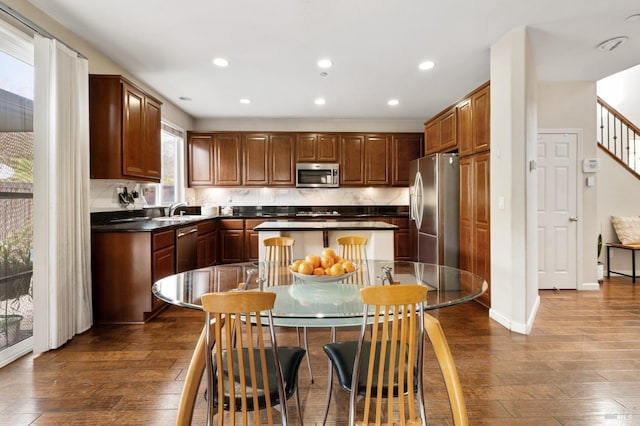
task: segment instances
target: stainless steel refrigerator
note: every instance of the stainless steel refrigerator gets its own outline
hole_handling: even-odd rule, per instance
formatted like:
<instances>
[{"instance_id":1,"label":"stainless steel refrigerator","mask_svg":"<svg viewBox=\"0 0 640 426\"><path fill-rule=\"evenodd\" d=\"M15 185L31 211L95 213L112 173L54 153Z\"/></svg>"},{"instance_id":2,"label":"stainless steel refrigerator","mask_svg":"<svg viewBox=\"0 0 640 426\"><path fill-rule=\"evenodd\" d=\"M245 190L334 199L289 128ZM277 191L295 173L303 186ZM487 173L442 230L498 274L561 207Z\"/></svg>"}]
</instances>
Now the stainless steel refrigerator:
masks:
<instances>
[{"instance_id":1,"label":"stainless steel refrigerator","mask_svg":"<svg viewBox=\"0 0 640 426\"><path fill-rule=\"evenodd\" d=\"M457 154L433 154L410 162L410 212L411 226L415 226L414 234L417 241L413 241L413 258L419 261L457 267L458 263L459 189L459 166Z\"/></svg>"}]
</instances>

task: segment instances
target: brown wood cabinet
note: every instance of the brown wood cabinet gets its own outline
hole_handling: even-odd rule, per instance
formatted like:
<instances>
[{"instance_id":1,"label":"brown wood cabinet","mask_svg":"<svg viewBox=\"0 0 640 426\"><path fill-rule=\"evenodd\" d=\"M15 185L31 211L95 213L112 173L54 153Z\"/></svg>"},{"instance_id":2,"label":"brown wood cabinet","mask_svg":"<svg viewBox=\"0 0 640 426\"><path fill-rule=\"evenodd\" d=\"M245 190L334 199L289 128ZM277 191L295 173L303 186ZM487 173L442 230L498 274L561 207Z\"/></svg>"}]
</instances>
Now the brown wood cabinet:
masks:
<instances>
[{"instance_id":1,"label":"brown wood cabinet","mask_svg":"<svg viewBox=\"0 0 640 426\"><path fill-rule=\"evenodd\" d=\"M441 152L451 152L457 150L457 112L455 106L445 111L434 118L425 123L425 153L428 154Z\"/></svg>"},{"instance_id":2,"label":"brown wood cabinet","mask_svg":"<svg viewBox=\"0 0 640 426\"><path fill-rule=\"evenodd\" d=\"M392 163L391 178L391 185L394 186L404 187L409 186L409 162L422 156L423 138L422 134L410 133L405 134L393 134L391 141L391 159Z\"/></svg>"},{"instance_id":3,"label":"brown wood cabinet","mask_svg":"<svg viewBox=\"0 0 640 426\"><path fill-rule=\"evenodd\" d=\"M152 295L151 288L154 281L175 273L175 239L173 230L150 232L93 233L92 238L92 274L94 321L98 323L140 323L148 320L158 313L165 304Z\"/></svg>"},{"instance_id":4,"label":"brown wood cabinet","mask_svg":"<svg viewBox=\"0 0 640 426\"><path fill-rule=\"evenodd\" d=\"M408 218L392 218L391 223L399 227L394 234L394 240L395 260L411 260L412 246L409 225L410 227L410 222Z\"/></svg>"},{"instance_id":5,"label":"brown wood cabinet","mask_svg":"<svg viewBox=\"0 0 640 426\"><path fill-rule=\"evenodd\" d=\"M473 137L472 141L473 145L473 153L488 151L490 148L490 91L489 82L471 95L472 109L472 121Z\"/></svg>"},{"instance_id":6,"label":"brown wood cabinet","mask_svg":"<svg viewBox=\"0 0 640 426\"><path fill-rule=\"evenodd\" d=\"M297 140L297 149L296 162L338 162L339 158L338 142L339 138L338 134L326 133L299 133Z\"/></svg>"},{"instance_id":7,"label":"brown wood cabinet","mask_svg":"<svg viewBox=\"0 0 640 426\"><path fill-rule=\"evenodd\" d=\"M488 152L460 158L460 210L459 243L460 247L459 260L459 267L482 276L489 284L491 271L490 252L490 184L489 180L490 170L490 154ZM490 307L491 300L490 289L478 300L486 306Z\"/></svg>"},{"instance_id":8,"label":"brown wood cabinet","mask_svg":"<svg viewBox=\"0 0 640 426\"><path fill-rule=\"evenodd\" d=\"M89 78L89 115L90 137L90 177L96 179L127 179L141 181L159 182L161 175L160 137L161 115L161 102L149 95L121 76L117 75L98 75L92 74Z\"/></svg>"},{"instance_id":9,"label":"brown wood cabinet","mask_svg":"<svg viewBox=\"0 0 640 426\"><path fill-rule=\"evenodd\" d=\"M294 134L266 134L243 134L242 138L243 162L243 181L245 186L295 186L294 166L295 146L296 139Z\"/></svg>"},{"instance_id":10,"label":"brown wood cabinet","mask_svg":"<svg viewBox=\"0 0 640 426\"><path fill-rule=\"evenodd\" d=\"M219 219L219 257L220 263L226 264L227 263L243 262L245 257L244 240L244 219Z\"/></svg>"},{"instance_id":11,"label":"brown wood cabinet","mask_svg":"<svg viewBox=\"0 0 640 426\"><path fill-rule=\"evenodd\" d=\"M245 261L255 261L259 260L259 256L261 248L259 245L259 237L258 232L254 231L253 228L266 221L262 219L245 219Z\"/></svg>"},{"instance_id":12,"label":"brown wood cabinet","mask_svg":"<svg viewBox=\"0 0 640 426\"><path fill-rule=\"evenodd\" d=\"M458 140L458 150L460 157L473 154L473 136L472 113L472 106L471 99L467 98L459 103L457 107L458 108L457 117L458 130L457 134Z\"/></svg>"},{"instance_id":13,"label":"brown wood cabinet","mask_svg":"<svg viewBox=\"0 0 640 426\"><path fill-rule=\"evenodd\" d=\"M341 185L350 186L391 186L391 136L387 134L342 134L340 141L340 179Z\"/></svg>"},{"instance_id":14,"label":"brown wood cabinet","mask_svg":"<svg viewBox=\"0 0 640 426\"><path fill-rule=\"evenodd\" d=\"M217 220L213 219L200 222L197 225L197 230L198 234L197 241L197 267L200 268L216 265L217 261L218 236L217 229Z\"/></svg>"},{"instance_id":15,"label":"brown wood cabinet","mask_svg":"<svg viewBox=\"0 0 640 426\"><path fill-rule=\"evenodd\" d=\"M188 187L209 187L214 185L214 139L212 134L200 134L188 133L187 140L187 151L188 159L187 163Z\"/></svg>"},{"instance_id":16,"label":"brown wood cabinet","mask_svg":"<svg viewBox=\"0 0 640 426\"><path fill-rule=\"evenodd\" d=\"M340 140L340 185L361 186L365 185L364 159L365 145L365 134L342 134Z\"/></svg>"},{"instance_id":17,"label":"brown wood cabinet","mask_svg":"<svg viewBox=\"0 0 640 426\"><path fill-rule=\"evenodd\" d=\"M242 144L240 134L215 134L214 139L214 186L238 186L242 185Z\"/></svg>"}]
</instances>

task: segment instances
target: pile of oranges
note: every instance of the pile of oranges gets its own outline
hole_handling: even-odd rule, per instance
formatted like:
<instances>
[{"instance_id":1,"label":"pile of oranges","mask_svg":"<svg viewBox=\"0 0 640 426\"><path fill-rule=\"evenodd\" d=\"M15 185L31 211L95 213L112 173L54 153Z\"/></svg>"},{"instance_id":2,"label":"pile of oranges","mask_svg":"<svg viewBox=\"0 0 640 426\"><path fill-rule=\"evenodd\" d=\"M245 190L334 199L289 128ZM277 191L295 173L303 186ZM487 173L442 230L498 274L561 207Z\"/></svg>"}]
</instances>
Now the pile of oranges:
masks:
<instances>
[{"instance_id":1,"label":"pile of oranges","mask_svg":"<svg viewBox=\"0 0 640 426\"><path fill-rule=\"evenodd\" d=\"M336 276L355 271L356 268L354 263L343 259L335 253L335 249L327 248L322 251L321 255L308 254L303 260L296 260L290 267L291 271L306 275L331 276Z\"/></svg>"}]
</instances>

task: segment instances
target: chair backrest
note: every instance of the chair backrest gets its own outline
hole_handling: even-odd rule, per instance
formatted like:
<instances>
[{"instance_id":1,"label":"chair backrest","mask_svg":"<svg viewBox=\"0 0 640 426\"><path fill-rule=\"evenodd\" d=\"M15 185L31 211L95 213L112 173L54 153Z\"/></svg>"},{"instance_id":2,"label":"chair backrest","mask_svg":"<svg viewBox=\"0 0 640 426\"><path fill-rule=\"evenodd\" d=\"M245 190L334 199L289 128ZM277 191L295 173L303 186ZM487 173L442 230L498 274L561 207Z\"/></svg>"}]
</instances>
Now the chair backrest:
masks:
<instances>
[{"instance_id":1,"label":"chair backrest","mask_svg":"<svg viewBox=\"0 0 640 426\"><path fill-rule=\"evenodd\" d=\"M359 395L364 396L363 412L359 417L363 424L386 424L426 424L426 418L422 388L423 345L424 331L423 315L424 303L427 299L427 287L416 284L400 284L389 286L372 286L361 289L361 297L365 306L363 320L353 372L352 383L358 383L358 391L350 393L350 424L356 424L356 403ZM367 323L372 321L374 325L371 332L371 342L365 342ZM370 311L373 307L374 311L372 317ZM383 405L383 399L388 400Z\"/></svg>"},{"instance_id":2,"label":"chair backrest","mask_svg":"<svg viewBox=\"0 0 640 426\"><path fill-rule=\"evenodd\" d=\"M338 252L339 256L354 263L358 268L355 274L343 282L362 284L368 285L368 276L366 250L368 239L362 236L343 236L336 239L339 248Z\"/></svg>"},{"instance_id":3,"label":"chair backrest","mask_svg":"<svg viewBox=\"0 0 640 426\"><path fill-rule=\"evenodd\" d=\"M231 424L235 424L238 414L242 419L241 423L246 425L249 413L253 411L255 424L274 424L274 417L280 416L283 424L286 424L286 400L279 358L270 313L276 298L275 293L251 291L211 293L202 295L202 306L206 313L206 325L206 362L209 424L213 424L213 417L217 415L218 425L224 424L225 410ZM269 327L268 347L261 329L261 311L268 311L269 323L264 325ZM276 404L281 404L281 416L272 407ZM258 409L262 410L266 417L259 418ZM258 328L252 327L252 321L247 318L252 318Z\"/></svg>"},{"instance_id":4,"label":"chair backrest","mask_svg":"<svg viewBox=\"0 0 640 426\"><path fill-rule=\"evenodd\" d=\"M263 284L267 287L271 286L291 284L293 280L292 276L288 270L288 266L292 263L293 251L293 247L296 239L288 237L273 237L262 240L265 248L266 274L266 282Z\"/></svg>"}]
</instances>

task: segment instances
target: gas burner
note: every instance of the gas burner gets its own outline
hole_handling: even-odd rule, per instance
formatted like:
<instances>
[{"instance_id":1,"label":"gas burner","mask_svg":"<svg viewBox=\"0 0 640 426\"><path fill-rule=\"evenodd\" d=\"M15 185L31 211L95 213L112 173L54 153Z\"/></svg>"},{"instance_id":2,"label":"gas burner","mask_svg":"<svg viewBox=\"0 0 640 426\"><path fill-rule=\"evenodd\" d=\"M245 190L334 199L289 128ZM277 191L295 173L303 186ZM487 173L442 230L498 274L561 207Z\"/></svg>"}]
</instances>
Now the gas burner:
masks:
<instances>
[{"instance_id":1,"label":"gas burner","mask_svg":"<svg viewBox=\"0 0 640 426\"><path fill-rule=\"evenodd\" d=\"M340 216L340 213L336 211L302 211L296 213L296 216L307 216L311 217L322 216Z\"/></svg>"}]
</instances>

